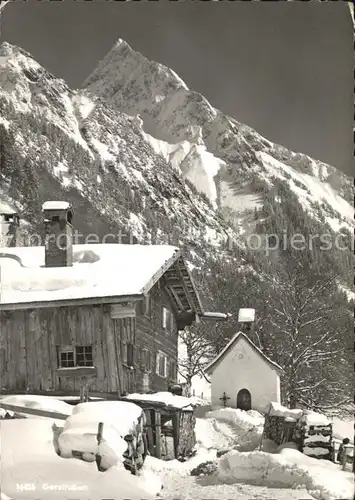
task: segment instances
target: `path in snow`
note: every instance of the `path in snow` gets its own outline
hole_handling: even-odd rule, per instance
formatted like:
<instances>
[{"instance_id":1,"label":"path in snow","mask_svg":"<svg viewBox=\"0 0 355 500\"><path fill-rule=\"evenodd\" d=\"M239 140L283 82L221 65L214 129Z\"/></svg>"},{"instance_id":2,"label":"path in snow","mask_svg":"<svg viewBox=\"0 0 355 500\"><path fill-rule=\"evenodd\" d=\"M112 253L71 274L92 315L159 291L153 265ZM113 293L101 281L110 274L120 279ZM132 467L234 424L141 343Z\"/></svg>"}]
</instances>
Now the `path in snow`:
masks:
<instances>
[{"instance_id":1,"label":"path in snow","mask_svg":"<svg viewBox=\"0 0 355 500\"><path fill-rule=\"evenodd\" d=\"M267 500L271 499L276 500L301 500L315 499L304 489L272 488L268 488L264 486L255 486L243 484L235 484L231 485L221 484L207 484L215 481L211 478L205 477L199 478L188 476L170 474L163 480L164 488L161 497L165 500L204 500L208 499L219 500L226 500L231 499L236 500L263 499Z\"/></svg>"}]
</instances>

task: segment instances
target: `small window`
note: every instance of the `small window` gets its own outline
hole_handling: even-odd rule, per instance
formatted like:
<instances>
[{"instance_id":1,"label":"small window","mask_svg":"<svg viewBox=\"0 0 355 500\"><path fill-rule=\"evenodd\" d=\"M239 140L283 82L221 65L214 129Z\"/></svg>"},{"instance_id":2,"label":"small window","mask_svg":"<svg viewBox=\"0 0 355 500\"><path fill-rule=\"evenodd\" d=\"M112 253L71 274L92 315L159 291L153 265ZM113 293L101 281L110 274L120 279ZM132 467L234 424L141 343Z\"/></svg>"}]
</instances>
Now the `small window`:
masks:
<instances>
[{"instance_id":1,"label":"small window","mask_svg":"<svg viewBox=\"0 0 355 500\"><path fill-rule=\"evenodd\" d=\"M59 354L59 367L67 368L70 367L74 367L75 365L74 354L74 350L68 350L64 351L60 351Z\"/></svg>"},{"instance_id":2,"label":"small window","mask_svg":"<svg viewBox=\"0 0 355 500\"><path fill-rule=\"evenodd\" d=\"M6 214L4 216L4 221L7 222L17 222L17 218L15 216Z\"/></svg>"},{"instance_id":3,"label":"small window","mask_svg":"<svg viewBox=\"0 0 355 500\"><path fill-rule=\"evenodd\" d=\"M166 307L163 307L162 310L162 326L165 330L167 327L167 319L168 311Z\"/></svg>"},{"instance_id":4,"label":"small window","mask_svg":"<svg viewBox=\"0 0 355 500\"><path fill-rule=\"evenodd\" d=\"M160 353L158 353L156 359L156 374L162 377L166 377L167 375L167 358L164 354Z\"/></svg>"},{"instance_id":5,"label":"small window","mask_svg":"<svg viewBox=\"0 0 355 500\"><path fill-rule=\"evenodd\" d=\"M162 312L162 327L167 330L167 331L172 332L174 327L174 322L173 315L169 309L165 307L163 307Z\"/></svg>"},{"instance_id":6,"label":"small window","mask_svg":"<svg viewBox=\"0 0 355 500\"><path fill-rule=\"evenodd\" d=\"M151 369L151 355L148 349L144 348L141 349L140 363L141 369L145 371L150 371Z\"/></svg>"},{"instance_id":7,"label":"small window","mask_svg":"<svg viewBox=\"0 0 355 500\"><path fill-rule=\"evenodd\" d=\"M169 378L175 381L177 377L177 367L176 362L172 361L169 364Z\"/></svg>"},{"instance_id":8,"label":"small window","mask_svg":"<svg viewBox=\"0 0 355 500\"><path fill-rule=\"evenodd\" d=\"M79 366L93 366L93 359L92 346L77 346L76 349L76 365Z\"/></svg>"},{"instance_id":9,"label":"small window","mask_svg":"<svg viewBox=\"0 0 355 500\"><path fill-rule=\"evenodd\" d=\"M71 348L62 348L58 347L58 364L60 368L66 368L88 366L93 366L93 355L92 346L74 346Z\"/></svg>"}]
</instances>

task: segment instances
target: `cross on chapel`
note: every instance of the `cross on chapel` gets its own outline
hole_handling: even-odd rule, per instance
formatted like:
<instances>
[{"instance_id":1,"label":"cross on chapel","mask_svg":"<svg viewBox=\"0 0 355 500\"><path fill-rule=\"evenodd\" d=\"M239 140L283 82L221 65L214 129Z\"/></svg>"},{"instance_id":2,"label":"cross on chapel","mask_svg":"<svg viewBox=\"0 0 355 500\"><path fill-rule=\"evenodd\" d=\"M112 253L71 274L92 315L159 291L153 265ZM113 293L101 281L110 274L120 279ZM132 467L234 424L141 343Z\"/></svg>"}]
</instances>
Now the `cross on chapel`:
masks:
<instances>
[{"instance_id":1,"label":"cross on chapel","mask_svg":"<svg viewBox=\"0 0 355 500\"><path fill-rule=\"evenodd\" d=\"M219 399L223 401L224 406L226 407L226 405L227 401L231 398L227 396L225 392L224 392L222 397L220 398Z\"/></svg>"}]
</instances>

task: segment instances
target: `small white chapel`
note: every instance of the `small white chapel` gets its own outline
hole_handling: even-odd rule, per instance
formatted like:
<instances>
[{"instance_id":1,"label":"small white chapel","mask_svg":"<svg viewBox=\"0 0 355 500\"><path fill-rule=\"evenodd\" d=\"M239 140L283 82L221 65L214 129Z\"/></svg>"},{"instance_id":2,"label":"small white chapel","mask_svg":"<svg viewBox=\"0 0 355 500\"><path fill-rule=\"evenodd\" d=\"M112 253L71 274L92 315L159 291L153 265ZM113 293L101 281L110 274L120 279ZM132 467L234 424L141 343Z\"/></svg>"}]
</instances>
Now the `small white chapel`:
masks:
<instances>
[{"instance_id":1,"label":"small white chapel","mask_svg":"<svg viewBox=\"0 0 355 500\"><path fill-rule=\"evenodd\" d=\"M245 324L244 331L237 332L230 341L211 363L205 368L205 373L211 377L211 405L213 409L223 406L245 410L256 410L262 413L266 411L270 402L281 402L280 389L280 376L282 368L270 359L248 338L247 334L255 320L255 309L240 309L238 319L239 323Z\"/></svg>"}]
</instances>

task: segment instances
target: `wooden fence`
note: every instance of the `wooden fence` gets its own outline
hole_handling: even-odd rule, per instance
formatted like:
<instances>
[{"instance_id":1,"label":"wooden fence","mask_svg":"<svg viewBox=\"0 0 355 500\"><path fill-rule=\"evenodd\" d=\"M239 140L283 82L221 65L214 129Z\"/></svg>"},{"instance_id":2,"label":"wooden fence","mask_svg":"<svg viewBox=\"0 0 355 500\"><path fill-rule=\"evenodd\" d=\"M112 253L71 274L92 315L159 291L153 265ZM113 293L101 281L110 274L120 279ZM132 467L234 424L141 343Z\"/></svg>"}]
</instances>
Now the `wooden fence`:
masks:
<instances>
[{"instance_id":1,"label":"wooden fence","mask_svg":"<svg viewBox=\"0 0 355 500\"><path fill-rule=\"evenodd\" d=\"M58 412L54 412L26 407L22 407L14 405L2 403L0 402L0 408L19 414L23 413L33 415L45 417L55 419L62 420L66 420L70 416Z\"/></svg>"}]
</instances>

